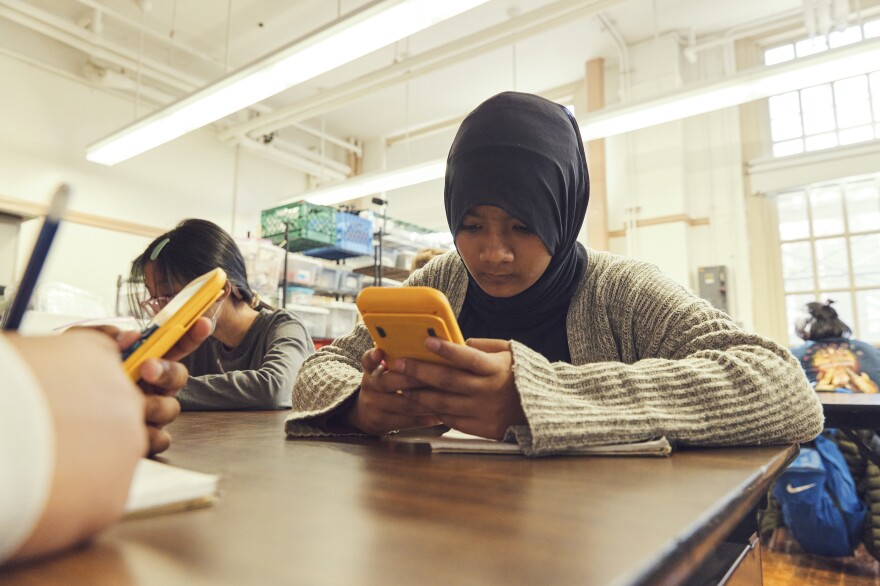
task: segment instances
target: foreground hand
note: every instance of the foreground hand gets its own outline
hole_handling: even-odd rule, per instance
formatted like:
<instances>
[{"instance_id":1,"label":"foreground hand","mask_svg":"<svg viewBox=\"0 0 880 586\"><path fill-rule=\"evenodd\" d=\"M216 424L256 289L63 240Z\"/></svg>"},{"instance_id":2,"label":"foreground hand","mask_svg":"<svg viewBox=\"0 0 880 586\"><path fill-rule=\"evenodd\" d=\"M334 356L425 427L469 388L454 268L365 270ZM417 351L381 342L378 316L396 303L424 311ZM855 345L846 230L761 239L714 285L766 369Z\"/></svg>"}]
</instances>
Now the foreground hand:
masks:
<instances>
[{"instance_id":1,"label":"foreground hand","mask_svg":"<svg viewBox=\"0 0 880 586\"><path fill-rule=\"evenodd\" d=\"M433 338L428 338L425 344L427 349L447 360L451 366L406 359L397 360L391 367L397 375L416 382L404 395L413 402L436 414L445 425L466 433L494 439L502 439L509 426L526 424L526 420L515 384L512 369L513 360L508 341L492 339L468 339L467 347Z\"/></svg>"},{"instance_id":2,"label":"foreground hand","mask_svg":"<svg viewBox=\"0 0 880 586\"><path fill-rule=\"evenodd\" d=\"M382 364L383 352L375 348L363 354L362 360L363 374L360 389L354 403L348 412L347 419L349 424L365 433L373 435L383 435L395 430L428 427L442 423L431 410L409 399L403 392L423 386L418 382L402 374L388 371Z\"/></svg>"},{"instance_id":3,"label":"foreground hand","mask_svg":"<svg viewBox=\"0 0 880 586\"><path fill-rule=\"evenodd\" d=\"M146 360L140 367L141 379L138 384L145 394L145 419L149 440L148 454L153 455L167 450L171 443L171 435L164 427L175 420L180 412L180 405L175 395L188 381L188 372L185 366L176 361L193 351L205 339L212 333L213 327L209 319L203 317L196 321L188 331L162 359L155 358ZM94 328L114 338L120 350L127 348L140 336L138 331L122 331L112 326L99 326Z\"/></svg>"}]
</instances>

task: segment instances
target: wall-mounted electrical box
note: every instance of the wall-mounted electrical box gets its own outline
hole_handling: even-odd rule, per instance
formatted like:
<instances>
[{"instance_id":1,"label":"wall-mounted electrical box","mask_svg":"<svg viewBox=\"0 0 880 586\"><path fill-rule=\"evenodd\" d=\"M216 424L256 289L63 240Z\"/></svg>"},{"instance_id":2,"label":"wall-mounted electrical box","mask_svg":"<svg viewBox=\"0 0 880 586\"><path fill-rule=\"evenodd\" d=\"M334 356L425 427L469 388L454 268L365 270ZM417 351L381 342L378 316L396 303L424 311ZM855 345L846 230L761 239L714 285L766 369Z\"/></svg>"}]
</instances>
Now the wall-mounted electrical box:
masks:
<instances>
[{"instance_id":1,"label":"wall-mounted electrical box","mask_svg":"<svg viewBox=\"0 0 880 586\"><path fill-rule=\"evenodd\" d=\"M708 267L698 267L699 295L710 302L713 306L723 311L728 312L727 282L727 266L706 266Z\"/></svg>"}]
</instances>

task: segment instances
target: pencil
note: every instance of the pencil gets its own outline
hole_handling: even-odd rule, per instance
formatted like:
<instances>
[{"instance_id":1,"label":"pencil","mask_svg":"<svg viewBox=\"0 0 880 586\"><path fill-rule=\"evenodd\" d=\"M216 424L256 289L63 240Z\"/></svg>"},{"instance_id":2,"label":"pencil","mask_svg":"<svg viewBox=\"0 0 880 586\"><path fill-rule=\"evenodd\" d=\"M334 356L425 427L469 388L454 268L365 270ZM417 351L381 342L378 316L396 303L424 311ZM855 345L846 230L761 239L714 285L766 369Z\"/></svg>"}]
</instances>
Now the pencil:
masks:
<instances>
[{"instance_id":1,"label":"pencil","mask_svg":"<svg viewBox=\"0 0 880 586\"><path fill-rule=\"evenodd\" d=\"M36 285L62 216L66 208L70 195L70 187L66 184L61 184L53 195L50 205L38 235L32 252L20 283L13 297L12 301L4 313L0 329L7 331L14 331L18 329Z\"/></svg>"}]
</instances>

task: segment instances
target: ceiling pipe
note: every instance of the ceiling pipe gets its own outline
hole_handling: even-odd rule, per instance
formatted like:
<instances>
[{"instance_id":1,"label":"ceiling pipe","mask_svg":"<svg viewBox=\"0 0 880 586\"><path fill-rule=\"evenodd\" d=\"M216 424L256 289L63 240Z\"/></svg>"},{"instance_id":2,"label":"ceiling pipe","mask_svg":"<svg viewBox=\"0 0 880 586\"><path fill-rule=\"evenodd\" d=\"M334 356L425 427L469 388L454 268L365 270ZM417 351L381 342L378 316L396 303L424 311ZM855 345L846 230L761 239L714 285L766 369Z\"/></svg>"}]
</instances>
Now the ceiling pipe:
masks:
<instances>
[{"instance_id":1,"label":"ceiling pipe","mask_svg":"<svg viewBox=\"0 0 880 586\"><path fill-rule=\"evenodd\" d=\"M799 9L793 9L768 17L760 19L729 29L720 35L696 42L687 48L695 55L701 51L729 44L738 40L782 28L803 24L803 11ZM682 44L690 44L683 41Z\"/></svg>"},{"instance_id":2,"label":"ceiling pipe","mask_svg":"<svg viewBox=\"0 0 880 586\"><path fill-rule=\"evenodd\" d=\"M142 75L167 84L183 91L190 92L205 85L205 81L182 73L174 68L146 57L140 59L137 53L106 41L103 37L19 0L1 0L0 5L0 16L47 36L83 52L95 59L107 60L132 71L141 70Z\"/></svg>"},{"instance_id":3,"label":"ceiling pipe","mask_svg":"<svg viewBox=\"0 0 880 586\"><path fill-rule=\"evenodd\" d=\"M342 181L348 178L346 174L338 172L323 165L318 164L264 143L245 137L240 139L237 143L248 150L286 165L290 166L313 176L328 180L338 181Z\"/></svg>"},{"instance_id":4,"label":"ceiling pipe","mask_svg":"<svg viewBox=\"0 0 880 586\"><path fill-rule=\"evenodd\" d=\"M164 105L176 99L174 96L148 85L138 84L136 80L122 74L112 69L106 68L88 61L83 67L82 71L84 77L95 84L104 88L131 93L137 92L142 97L158 105Z\"/></svg>"},{"instance_id":5,"label":"ceiling pipe","mask_svg":"<svg viewBox=\"0 0 880 586\"><path fill-rule=\"evenodd\" d=\"M692 43L683 38L679 38L679 43L684 46L691 62L695 62L698 52L721 46L728 45L741 39L756 36L776 30L797 27L803 28L806 35L810 37L816 33L814 25L811 30L810 22L815 24L815 20L805 14L806 8L796 8L771 16L749 22L729 29L720 35ZM858 21L859 17L858 11L848 13L847 22L853 22Z\"/></svg>"},{"instance_id":6,"label":"ceiling pipe","mask_svg":"<svg viewBox=\"0 0 880 586\"><path fill-rule=\"evenodd\" d=\"M270 144L277 147L283 151L314 163L330 170L345 177L351 176L352 170L350 166L324 157L320 154L296 143L286 140L275 135ZM334 179L339 175L334 175ZM326 179L331 179L331 177L326 177Z\"/></svg>"},{"instance_id":7,"label":"ceiling pipe","mask_svg":"<svg viewBox=\"0 0 880 586\"><path fill-rule=\"evenodd\" d=\"M110 18L150 37L170 44L176 49L216 66L222 68L224 65L221 60L210 55L176 39L173 35L174 31L171 30L166 33L145 25L134 19L130 18L119 12L95 0L73 0L87 7L92 8Z\"/></svg>"},{"instance_id":8,"label":"ceiling pipe","mask_svg":"<svg viewBox=\"0 0 880 586\"><path fill-rule=\"evenodd\" d=\"M619 59L619 98L622 102L626 102L629 96L630 78L630 69L628 47L626 42L611 20L603 13L599 13L597 17L605 31L611 36L617 46Z\"/></svg>"},{"instance_id":9,"label":"ceiling pipe","mask_svg":"<svg viewBox=\"0 0 880 586\"><path fill-rule=\"evenodd\" d=\"M83 16L77 20L77 24L81 27L89 30L97 34L102 34L104 29L102 12L99 10L93 10L91 13Z\"/></svg>"},{"instance_id":10,"label":"ceiling pipe","mask_svg":"<svg viewBox=\"0 0 880 586\"><path fill-rule=\"evenodd\" d=\"M333 136L304 124L295 123L290 125L291 127L336 145L354 154L359 157L363 157L363 149L359 146Z\"/></svg>"},{"instance_id":11,"label":"ceiling pipe","mask_svg":"<svg viewBox=\"0 0 880 586\"><path fill-rule=\"evenodd\" d=\"M625 0L594 0L586 3L582 0L565 0L530 12L480 32L414 56L406 60L366 75L291 105L231 127L219 134L220 140L232 140L239 136L266 134L294 123L316 117L345 105L371 92L392 86L461 61L508 45L517 41L563 25L575 19L594 15Z\"/></svg>"}]
</instances>

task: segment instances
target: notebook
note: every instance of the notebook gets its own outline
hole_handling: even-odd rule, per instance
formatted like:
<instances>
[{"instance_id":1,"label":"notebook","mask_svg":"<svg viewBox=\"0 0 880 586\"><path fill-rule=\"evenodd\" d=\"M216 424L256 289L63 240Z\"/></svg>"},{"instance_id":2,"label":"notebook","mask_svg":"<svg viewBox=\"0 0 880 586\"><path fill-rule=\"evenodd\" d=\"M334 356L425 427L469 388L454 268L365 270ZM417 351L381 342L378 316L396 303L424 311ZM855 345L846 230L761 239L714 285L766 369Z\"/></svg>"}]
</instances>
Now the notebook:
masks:
<instances>
[{"instance_id":1,"label":"notebook","mask_svg":"<svg viewBox=\"0 0 880 586\"><path fill-rule=\"evenodd\" d=\"M392 436L394 441L398 441L414 443L426 443L430 445L432 453L447 453L522 454L519 444L497 441L463 433L456 430L450 430L440 436ZM598 456L638 456L661 457L669 456L672 452L672 444L664 437L640 442L608 445L587 446L558 454L561 455Z\"/></svg>"},{"instance_id":2,"label":"notebook","mask_svg":"<svg viewBox=\"0 0 880 586\"><path fill-rule=\"evenodd\" d=\"M143 457L137 465L130 488L125 510L125 518L133 518L208 506L216 499L217 475L207 474L173 466Z\"/></svg>"}]
</instances>

